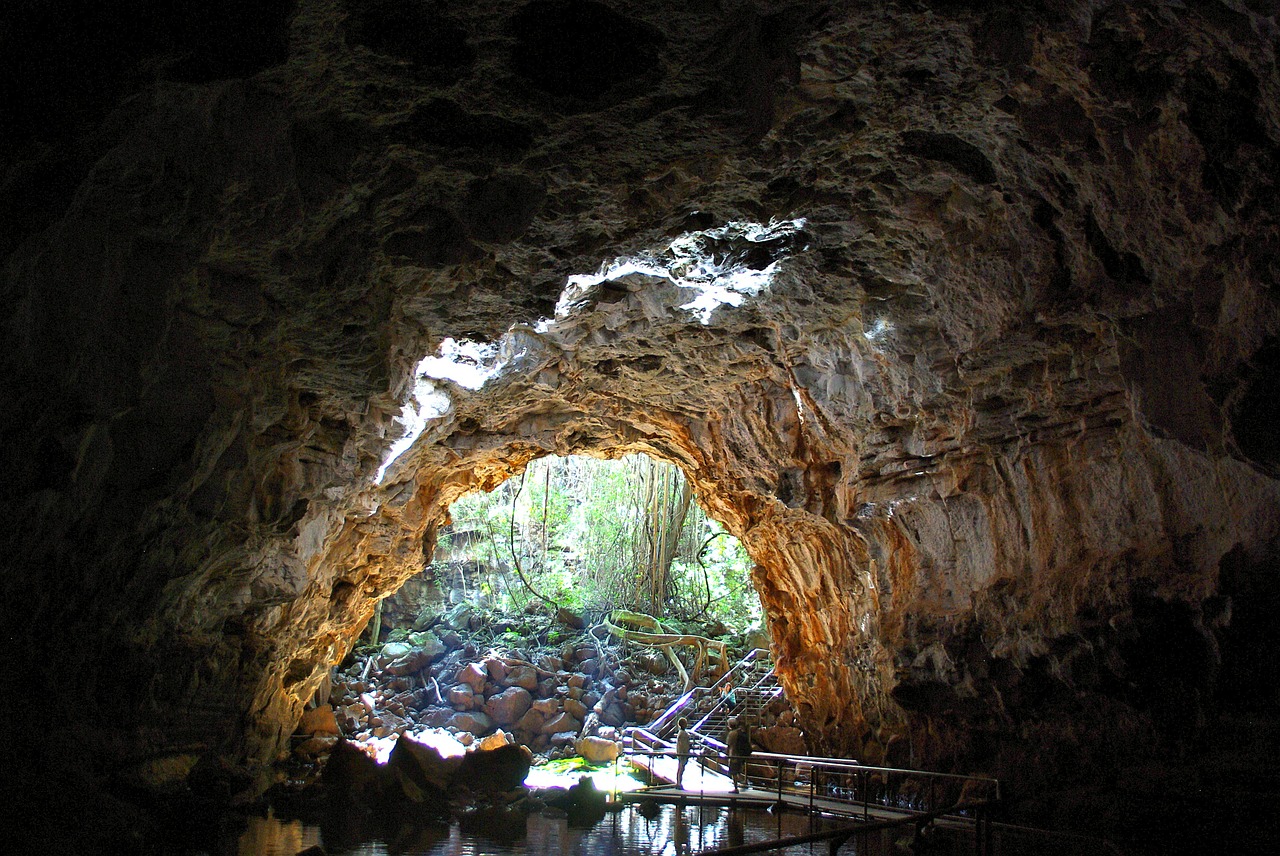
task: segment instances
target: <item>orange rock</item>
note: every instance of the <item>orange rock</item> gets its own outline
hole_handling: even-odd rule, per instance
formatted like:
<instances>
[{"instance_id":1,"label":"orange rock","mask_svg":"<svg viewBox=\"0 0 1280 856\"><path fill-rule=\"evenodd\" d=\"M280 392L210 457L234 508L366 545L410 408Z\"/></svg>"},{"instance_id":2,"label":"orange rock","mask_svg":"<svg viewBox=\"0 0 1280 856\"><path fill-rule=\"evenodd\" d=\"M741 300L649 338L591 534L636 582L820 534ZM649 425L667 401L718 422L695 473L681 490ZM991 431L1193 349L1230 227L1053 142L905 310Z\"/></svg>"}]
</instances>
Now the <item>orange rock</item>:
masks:
<instances>
[{"instance_id":1,"label":"orange rock","mask_svg":"<svg viewBox=\"0 0 1280 856\"><path fill-rule=\"evenodd\" d=\"M333 707L327 703L310 710L305 711L297 729L298 733L311 734L323 734L336 735L340 733Z\"/></svg>"}]
</instances>

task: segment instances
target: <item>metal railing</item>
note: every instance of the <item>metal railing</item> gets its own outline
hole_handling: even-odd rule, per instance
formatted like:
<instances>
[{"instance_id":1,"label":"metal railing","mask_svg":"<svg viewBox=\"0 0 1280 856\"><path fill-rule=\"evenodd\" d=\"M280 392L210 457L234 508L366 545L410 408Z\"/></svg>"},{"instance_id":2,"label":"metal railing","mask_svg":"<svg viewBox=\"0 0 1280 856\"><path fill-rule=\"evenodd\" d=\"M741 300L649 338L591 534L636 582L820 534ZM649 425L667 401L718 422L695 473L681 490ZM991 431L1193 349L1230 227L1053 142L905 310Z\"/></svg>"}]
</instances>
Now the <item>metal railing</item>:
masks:
<instances>
[{"instance_id":1,"label":"metal railing","mask_svg":"<svg viewBox=\"0 0 1280 856\"><path fill-rule=\"evenodd\" d=\"M652 765L639 765L650 770L650 788L627 797L773 805L809 813L846 818L857 822L856 826L715 852L738 853L757 852L826 840L836 847L848 837L915 824L918 828L934 824L971 840L974 853L1007 856L1083 856L1123 856L1111 841L1083 834L995 822L1002 794L999 780L987 777L869 766L846 760L756 752L749 756L740 780L747 787L735 794L722 789L669 791L652 778ZM724 744L707 739L704 752L694 752L689 761L722 773L728 771ZM648 735L657 748L639 748L636 740L619 760L620 764L636 757L676 757L677 753L658 738Z\"/></svg>"},{"instance_id":2,"label":"metal railing","mask_svg":"<svg viewBox=\"0 0 1280 856\"><path fill-rule=\"evenodd\" d=\"M709 687L694 687L680 697L659 717L648 724L647 730L658 737L664 737L672 730L679 715L687 710L691 703L699 696L717 693L725 686L737 681L750 670L754 669L757 660L762 657L767 657L769 652L765 649L755 648L745 656ZM713 708L699 721L699 725L717 710L723 707L725 701L722 697ZM771 668L766 674L773 673Z\"/></svg>"},{"instance_id":3,"label":"metal railing","mask_svg":"<svg viewBox=\"0 0 1280 856\"><path fill-rule=\"evenodd\" d=\"M869 766L846 760L754 751L746 760L739 780L755 795L773 795L776 801L799 807L868 820L874 809L913 814L930 813L965 804L994 804L1000 800L1000 782L987 777ZM723 743L708 738L703 741L705 751L693 753L689 761L727 775L728 757ZM675 757L675 750L650 742L650 748L639 749L635 740L624 753L629 756Z\"/></svg>"},{"instance_id":4,"label":"metal railing","mask_svg":"<svg viewBox=\"0 0 1280 856\"><path fill-rule=\"evenodd\" d=\"M851 836L912 824L922 827L938 821L950 822L953 832L972 837L974 852L983 856L992 854L992 812L1001 795L999 781L985 777L867 766L846 760L752 752L738 778L743 787L729 794L723 786L709 790L668 790L663 786L654 786L652 758L674 757L678 754L650 735L661 748L638 749L634 743L627 752L627 761L646 756L650 762L636 764L650 772L649 789L629 795L627 799L689 800L765 805L857 821L852 827L730 849L734 853L758 852L826 840L834 851ZM722 745L692 756L689 761L723 773L728 760Z\"/></svg>"}]
</instances>

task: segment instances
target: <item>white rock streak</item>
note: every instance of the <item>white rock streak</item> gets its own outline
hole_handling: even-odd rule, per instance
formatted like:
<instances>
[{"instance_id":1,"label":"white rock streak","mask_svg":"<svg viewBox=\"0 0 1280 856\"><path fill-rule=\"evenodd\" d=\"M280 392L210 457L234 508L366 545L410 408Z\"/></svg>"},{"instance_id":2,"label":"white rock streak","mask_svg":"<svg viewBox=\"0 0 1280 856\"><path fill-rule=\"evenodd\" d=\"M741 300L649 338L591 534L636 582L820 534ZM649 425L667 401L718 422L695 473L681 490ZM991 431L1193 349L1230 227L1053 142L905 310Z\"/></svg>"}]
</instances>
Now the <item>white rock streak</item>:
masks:
<instances>
[{"instance_id":1,"label":"white rock streak","mask_svg":"<svg viewBox=\"0 0 1280 856\"><path fill-rule=\"evenodd\" d=\"M709 324L716 309L723 306L738 307L749 297L758 295L771 285L778 268L777 260L760 269L751 267L739 254L727 253L720 257L713 251L736 240L747 246L795 233L804 226L804 218L763 224L732 222L716 229L688 233L673 240L663 252L647 256L623 257L605 265L595 275L577 275L569 277L556 307L556 319L564 319L589 306L592 293L601 283L619 281L630 275L638 274L668 281L683 290L692 291L691 298L676 307L692 314L703 325Z\"/></svg>"},{"instance_id":2,"label":"white rock streak","mask_svg":"<svg viewBox=\"0 0 1280 856\"><path fill-rule=\"evenodd\" d=\"M449 391L436 381L448 381L470 390L478 390L501 370L497 346L446 338L441 344L436 355L429 355L421 360L416 367L413 391L395 422L403 426L403 433L390 447L386 458L376 474L375 483L381 485L388 470L419 438L431 422L447 415L453 406Z\"/></svg>"},{"instance_id":3,"label":"white rock streak","mask_svg":"<svg viewBox=\"0 0 1280 856\"><path fill-rule=\"evenodd\" d=\"M600 284L628 280L628 291L646 279L674 284L683 293L691 291L690 298L674 307L692 314L703 325L710 324L714 312L722 306L737 307L770 287L778 269L777 258L762 267L753 267L746 253L753 245L789 236L803 229L804 218L766 223L731 222L716 229L687 233L673 240L663 251L647 255L619 258L602 266L598 274L569 276L557 304L554 319L543 319L530 330L540 334L554 329L559 322L592 307ZM433 421L443 418L452 410L453 402L445 382L474 392L499 375L517 349L515 333L518 323L497 345L445 338L435 354L424 357L416 366L413 390L395 420L404 430L392 444L375 477L375 484L381 485L390 467L418 440Z\"/></svg>"}]
</instances>

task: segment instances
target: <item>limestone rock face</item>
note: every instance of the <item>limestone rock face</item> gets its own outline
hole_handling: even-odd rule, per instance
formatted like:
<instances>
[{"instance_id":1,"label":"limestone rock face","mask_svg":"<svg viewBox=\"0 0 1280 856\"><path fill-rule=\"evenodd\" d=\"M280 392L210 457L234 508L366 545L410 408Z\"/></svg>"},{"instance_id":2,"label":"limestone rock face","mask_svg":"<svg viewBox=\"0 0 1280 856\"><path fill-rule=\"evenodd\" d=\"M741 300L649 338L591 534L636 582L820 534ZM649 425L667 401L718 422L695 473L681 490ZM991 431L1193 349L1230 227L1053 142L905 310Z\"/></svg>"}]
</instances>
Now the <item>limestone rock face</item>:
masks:
<instances>
[{"instance_id":1,"label":"limestone rock face","mask_svg":"<svg viewBox=\"0 0 1280 856\"><path fill-rule=\"evenodd\" d=\"M1023 770L1091 732L1099 755L1149 733L1184 734L1217 704L1275 684L1280 439L1277 435L1280 121L1274 8L1265 3L976 3L782 4L543 0L436 5L343 0L262 3L263 23L222 54L128 42L86 90L73 71L28 78L17 131L6 142L0 369L5 632L12 664L42 664L23 690L80 712L72 729L102 754L95 769L126 772L165 757L200 759L190 777L240 769L239 789L283 751L304 709L383 597L420 569L452 500L491 488L540 455L647 453L682 466L704 504L751 552L781 677L814 750L921 765ZM70 104L62 122L41 112L45 102Z\"/></svg>"}]
</instances>

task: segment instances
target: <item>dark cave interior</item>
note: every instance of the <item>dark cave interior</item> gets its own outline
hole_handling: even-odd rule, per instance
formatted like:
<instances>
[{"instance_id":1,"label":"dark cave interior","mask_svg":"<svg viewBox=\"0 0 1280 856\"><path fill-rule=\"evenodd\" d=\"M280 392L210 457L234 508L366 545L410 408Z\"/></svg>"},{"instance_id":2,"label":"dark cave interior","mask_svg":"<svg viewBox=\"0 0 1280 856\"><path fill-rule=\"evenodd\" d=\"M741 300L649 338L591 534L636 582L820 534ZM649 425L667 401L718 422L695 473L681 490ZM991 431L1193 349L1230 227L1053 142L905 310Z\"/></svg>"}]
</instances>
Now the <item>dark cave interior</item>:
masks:
<instances>
[{"instance_id":1,"label":"dark cave interior","mask_svg":"<svg viewBox=\"0 0 1280 856\"><path fill-rule=\"evenodd\" d=\"M350 649L380 598L417 572L454 498L495 486L541 455L646 453L682 467L713 515L750 550L780 677L814 752L939 769L982 770L1010 781L1027 819L1071 827L1088 817L1123 841L1200 848L1230 826L1239 852L1269 852L1277 831L1254 811L1275 795L1280 518L1278 421L1280 83L1277 8L1269 0L823 3L530 0L524 3L390 0L188 3L18 0L0 30L8 93L0 152L0 291L6 346L0 356L4 602L10 693L59 712L59 740L17 748L13 799L74 793L105 806L86 827L103 842L134 841L133 807L256 799L321 681ZM421 373L422 361L456 339L490 348L480 387ZM1217 799L1135 797L1136 770L1158 769ZM1140 809L1115 813L1116 791Z\"/></svg>"}]
</instances>

